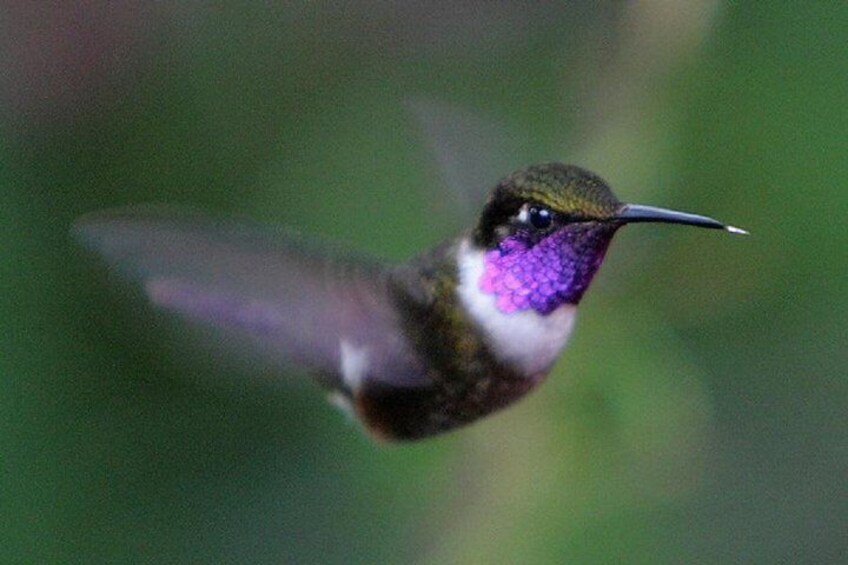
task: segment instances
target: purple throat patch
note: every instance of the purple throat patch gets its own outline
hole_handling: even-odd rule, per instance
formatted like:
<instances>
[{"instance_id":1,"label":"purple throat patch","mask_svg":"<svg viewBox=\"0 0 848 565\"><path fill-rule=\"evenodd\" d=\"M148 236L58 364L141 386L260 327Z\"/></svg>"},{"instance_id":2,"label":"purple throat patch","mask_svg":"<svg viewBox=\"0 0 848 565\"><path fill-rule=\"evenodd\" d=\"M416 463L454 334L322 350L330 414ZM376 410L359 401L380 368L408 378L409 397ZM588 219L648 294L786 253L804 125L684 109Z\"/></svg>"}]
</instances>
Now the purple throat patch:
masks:
<instances>
[{"instance_id":1,"label":"purple throat patch","mask_svg":"<svg viewBox=\"0 0 848 565\"><path fill-rule=\"evenodd\" d=\"M480 279L479 286L483 292L495 295L497 308L502 312L509 313L531 309L543 315L549 314L563 304L577 304L600 266L614 231L608 227L572 229L567 227L554 232L540 240L534 242L525 234L519 233L504 239L496 248L486 252L484 273Z\"/></svg>"}]
</instances>

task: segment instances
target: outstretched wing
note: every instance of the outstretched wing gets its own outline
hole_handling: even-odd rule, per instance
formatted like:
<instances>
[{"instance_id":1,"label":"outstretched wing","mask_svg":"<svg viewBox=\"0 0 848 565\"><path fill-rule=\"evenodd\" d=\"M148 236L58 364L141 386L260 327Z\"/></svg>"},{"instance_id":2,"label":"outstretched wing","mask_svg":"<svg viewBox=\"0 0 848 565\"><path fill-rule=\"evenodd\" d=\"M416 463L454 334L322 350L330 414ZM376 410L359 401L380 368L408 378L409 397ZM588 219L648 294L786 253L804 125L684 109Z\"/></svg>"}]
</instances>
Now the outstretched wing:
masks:
<instances>
[{"instance_id":1,"label":"outstretched wing","mask_svg":"<svg viewBox=\"0 0 848 565\"><path fill-rule=\"evenodd\" d=\"M152 304L195 320L247 337L263 354L319 372L333 386L353 387L351 380L377 379L389 381L396 386L415 386L423 379L405 345L395 310L391 307L386 268L369 259L345 259L324 250L310 249L285 234L240 223L214 219L201 214L165 208L147 207L103 211L81 218L73 228L82 243L103 255L118 271L140 280Z\"/></svg>"},{"instance_id":2,"label":"outstretched wing","mask_svg":"<svg viewBox=\"0 0 848 565\"><path fill-rule=\"evenodd\" d=\"M427 147L434 157L442 180L449 192L449 200L456 211L454 215L458 226L479 214L485 202L487 194L503 176L524 165L518 141L515 134L494 121L483 117L466 108L421 97L407 99L407 105L416 121Z\"/></svg>"}]
</instances>

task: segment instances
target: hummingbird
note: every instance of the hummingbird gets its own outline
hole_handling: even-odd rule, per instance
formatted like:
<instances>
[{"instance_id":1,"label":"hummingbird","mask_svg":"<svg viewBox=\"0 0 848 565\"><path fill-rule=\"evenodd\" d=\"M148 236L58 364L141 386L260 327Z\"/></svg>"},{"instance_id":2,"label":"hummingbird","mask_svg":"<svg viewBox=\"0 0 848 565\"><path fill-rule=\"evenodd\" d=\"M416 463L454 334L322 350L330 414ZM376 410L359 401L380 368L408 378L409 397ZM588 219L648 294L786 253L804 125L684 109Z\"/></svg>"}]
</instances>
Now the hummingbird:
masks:
<instances>
[{"instance_id":1,"label":"hummingbird","mask_svg":"<svg viewBox=\"0 0 848 565\"><path fill-rule=\"evenodd\" d=\"M307 369L337 403L354 415L374 439L405 441L431 437L471 423L517 401L544 381L570 337L579 303L601 265L615 233L631 223L660 222L719 229L738 234L748 233L709 217L619 201L605 181L592 172L571 164L547 163L527 167L502 178L492 190L473 228L404 263L394 264L338 252L288 236L236 222L163 208L128 208L98 212L79 218L73 229L82 243L103 255L115 267L139 280L151 304L194 321L245 337L263 354Z\"/></svg>"}]
</instances>

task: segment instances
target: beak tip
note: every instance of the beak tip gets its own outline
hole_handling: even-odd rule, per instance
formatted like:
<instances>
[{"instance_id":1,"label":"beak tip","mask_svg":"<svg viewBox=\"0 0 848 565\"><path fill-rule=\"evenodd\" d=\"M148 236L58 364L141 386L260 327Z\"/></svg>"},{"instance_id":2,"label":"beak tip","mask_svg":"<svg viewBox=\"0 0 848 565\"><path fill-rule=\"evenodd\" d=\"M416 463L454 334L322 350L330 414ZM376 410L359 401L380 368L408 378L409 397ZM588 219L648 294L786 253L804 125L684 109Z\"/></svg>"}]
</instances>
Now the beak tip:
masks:
<instances>
[{"instance_id":1,"label":"beak tip","mask_svg":"<svg viewBox=\"0 0 848 565\"><path fill-rule=\"evenodd\" d=\"M727 232L735 234L744 235L750 235L750 233L746 230L734 226L728 225L727 225L723 227Z\"/></svg>"}]
</instances>

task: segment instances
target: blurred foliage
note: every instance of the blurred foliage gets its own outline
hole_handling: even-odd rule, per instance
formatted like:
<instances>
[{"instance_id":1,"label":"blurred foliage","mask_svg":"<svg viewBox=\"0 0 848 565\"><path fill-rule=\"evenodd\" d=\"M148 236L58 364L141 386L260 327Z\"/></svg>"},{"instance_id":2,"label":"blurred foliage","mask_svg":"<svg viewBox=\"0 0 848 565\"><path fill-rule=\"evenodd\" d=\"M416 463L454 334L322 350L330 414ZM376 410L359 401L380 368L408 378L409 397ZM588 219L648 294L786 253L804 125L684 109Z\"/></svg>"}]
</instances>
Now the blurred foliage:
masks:
<instances>
[{"instance_id":1,"label":"blurred foliage","mask_svg":"<svg viewBox=\"0 0 848 565\"><path fill-rule=\"evenodd\" d=\"M843 3L689 3L673 12L618 3L607 5L432 3L177 4L87 3L49 7L12 0L0 22L0 188L2 353L0 361L0 562L188 561L193 562L836 562L848 554L846 324L848 318L845 133L848 129L848 7ZM664 226L639 226L622 231L583 306L578 332L548 383L526 401L469 429L419 444L377 447L330 408L303 377L238 368L222 371L216 353L188 348L176 323L151 311L68 238L68 226L78 214L103 207L149 201L188 204L287 225L391 258L403 258L452 234L455 224L430 212L444 195L435 162L405 103L420 96L469 108L528 139L492 178L533 160L578 161L608 178L622 199L706 213L750 229L748 239Z\"/></svg>"}]
</instances>

